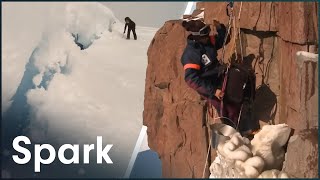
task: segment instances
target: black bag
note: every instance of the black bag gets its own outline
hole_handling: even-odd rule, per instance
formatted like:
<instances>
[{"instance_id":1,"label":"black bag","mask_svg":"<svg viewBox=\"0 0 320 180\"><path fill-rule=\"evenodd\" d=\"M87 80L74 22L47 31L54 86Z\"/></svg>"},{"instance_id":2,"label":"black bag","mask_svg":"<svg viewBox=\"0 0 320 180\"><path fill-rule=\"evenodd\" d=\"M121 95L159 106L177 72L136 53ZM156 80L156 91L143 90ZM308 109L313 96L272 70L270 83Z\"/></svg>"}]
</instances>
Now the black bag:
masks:
<instances>
[{"instance_id":1,"label":"black bag","mask_svg":"<svg viewBox=\"0 0 320 180\"><path fill-rule=\"evenodd\" d=\"M244 132L248 130L257 129L259 125L254 119L254 110L253 103L255 98L256 82L256 78L255 71L251 67L247 67L237 64L232 64L229 70L228 75L228 80L226 85L225 94L225 98L228 103L242 104L242 111L238 128L239 132Z\"/></svg>"},{"instance_id":2,"label":"black bag","mask_svg":"<svg viewBox=\"0 0 320 180\"><path fill-rule=\"evenodd\" d=\"M227 101L232 103L241 104L245 98L251 99L252 100L254 99L255 89L255 75L254 71L245 67L236 64L232 64L230 68L228 74L228 80L226 86L225 93L225 97Z\"/></svg>"}]
</instances>

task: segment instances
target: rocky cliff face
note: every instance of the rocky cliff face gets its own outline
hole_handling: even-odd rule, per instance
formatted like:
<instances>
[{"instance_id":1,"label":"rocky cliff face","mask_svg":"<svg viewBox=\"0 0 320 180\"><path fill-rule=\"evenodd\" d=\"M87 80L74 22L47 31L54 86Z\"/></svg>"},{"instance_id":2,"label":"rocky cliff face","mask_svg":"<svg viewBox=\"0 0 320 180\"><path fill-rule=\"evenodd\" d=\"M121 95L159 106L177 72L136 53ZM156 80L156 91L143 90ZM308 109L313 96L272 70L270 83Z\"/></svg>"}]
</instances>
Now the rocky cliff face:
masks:
<instances>
[{"instance_id":1,"label":"rocky cliff face","mask_svg":"<svg viewBox=\"0 0 320 180\"><path fill-rule=\"evenodd\" d=\"M254 58L248 59L257 73L257 86L254 117L259 120L261 125L266 124L273 124L286 123L295 131L289 142L284 169L292 177L318 177L318 171L318 62L307 59L298 60L296 51L304 51L317 53L318 31L317 2L244 2L241 11L240 25L241 29L241 38L244 57L252 54ZM207 124L207 108L206 104L195 91L189 88L184 81L184 74L180 59L186 43L187 32L183 28L180 21L168 21L156 34L148 49L148 64L146 77L145 96L144 123L148 128L148 140L150 148L159 153L162 163L164 177L201 177L204 169L209 139L207 125L213 122L209 117ZM198 2L196 8L205 8L205 23L211 23L215 19L227 25L228 18L225 12L226 2ZM215 158L215 151L211 148L208 164ZM240 3L235 3L235 12L238 16ZM205 172L208 178L208 165Z\"/></svg>"}]
</instances>

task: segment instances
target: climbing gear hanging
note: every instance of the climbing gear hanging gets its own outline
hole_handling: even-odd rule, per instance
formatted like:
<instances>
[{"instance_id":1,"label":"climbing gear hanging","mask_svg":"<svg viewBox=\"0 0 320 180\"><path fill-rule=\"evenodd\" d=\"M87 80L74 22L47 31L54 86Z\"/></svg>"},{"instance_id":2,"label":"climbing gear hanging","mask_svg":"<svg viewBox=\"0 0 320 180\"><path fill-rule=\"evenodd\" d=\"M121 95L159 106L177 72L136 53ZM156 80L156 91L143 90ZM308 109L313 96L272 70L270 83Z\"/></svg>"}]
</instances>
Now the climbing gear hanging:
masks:
<instances>
[{"instance_id":1,"label":"climbing gear hanging","mask_svg":"<svg viewBox=\"0 0 320 180\"><path fill-rule=\"evenodd\" d=\"M239 40L240 46L241 60L241 64L243 61L243 53L241 36L240 23L240 19L242 7L242 3L241 1L240 5L238 17L238 22L239 26L238 30Z\"/></svg>"},{"instance_id":2,"label":"climbing gear hanging","mask_svg":"<svg viewBox=\"0 0 320 180\"><path fill-rule=\"evenodd\" d=\"M226 54L226 43L232 27L233 34L232 32L233 41L229 49L232 53L234 52L236 56L235 57L236 62L242 64L244 59L241 34L240 24L242 7L243 2L240 2L239 11L236 19L234 8L234 2L229 2L226 7L226 11L228 18L229 16L227 31L226 35L224 39L222 51L222 57L219 62L222 66L225 62ZM213 119L213 123L214 125L217 119L227 119L232 123L235 130L238 131L242 128L239 126L241 119L242 111L245 105L241 103L240 111L236 122L228 118L223 116L224 106L224 97L226 94L227 87L229 76L230 78L231 58L227 57L228 62L226 62L227 66L224 77L221 91L222 91L223 95L221 99L220 112L218 112L218 117L216 117L217 113L213 117L213 109L211 105L212 112L210 113L208 105L208 113ZM202 178L204 178L205 172L207 165L212 142L211 142L213 137L210 136L209 139L210 140L209 145L206 156L206 160L203 171ZM252 88L251 85L255 90L255 78L254 83L250 83L250 80L247 81L243 88ZM237 39L238 41L238 45L240 49L238 49L240 57L238 57L237 46ZM251 72L246 69L245 72ZM244 115L246 111L244 109ZM253 96L255 95L250 95ZM208 124L208 119L207 122Z\"/></svg>"},{"instance_id":3,"label":"climbing gear hanging","mask_svg":"<svg viewBox=\"0 0 320 180\"><path fill-rule=\"evenodd\" d=\"M236 22L236 19L234 11L234 4L235 3L231 2L229 3L228 3L226 8L227 16L229 17L228 24L228 28L227 33L224 40L222 52L222 59L220 60L220 64L223 64L225 57L226 47L226 43L231 31L231 28L233 28L233 36L232 34L233 40L232 45L230 51L234 51L237 56L236 43L237 45L236 41L238 37L239 42L241 58L241 63L243 60L243 53L241 37L240 24L241 15L242 7L242 2L240 2L240 4L238 16L237 21L239 22ZM231 62L229 61L228 63L230 66ZM227 59L230 60L230 57ZM236 55L236 59L238 58ZM238 23L238 28L237 26Z\"/></svg>"},{"instance_id":4,"label":"climbing gear hanging","mask_svg":"<svg viewBox=\"0 0 320 180\"><path fill-rule=\"evenodd\" d=\"M226 7L226 11L227 15L228 16L230 17L230 15L228 7L232 8L230 9L233 10L233 7L234 3L232 1L228 3Z\"/></svg>"},{"instance_id":5,"label":"climbing gear hanging","mask_svg":"<svg viewBox=\"0 0 320 180\"><path fill-rule=\"evenodd\" d=\"M233 20L233 2L229 2L226 7L226 11L228 18L229 16L228 24L228 28L227 33L224 39L223 47L222 52L222 58L220 62L220 64L223 64L224 62L225 48L228 37L230 33L231 27L232 26L231 24ZM231 64L227 64L227 68L225 74L222 87L222 93L226 92L225 91L226 83L227 83L228 73L230 65ZM221 98L220 113L221 118L223 115L223 102L224 94ZM230 13L229 10L229 6L230 8Z\"/></svg>"},{"instance_id":6,"label":"climbing gear hanging","mask_svg":"<svg viewBox=\"0 0 320 180\"><path fill-rule=\"evenodd\" d=\"M202 178L205 178L205 171L208 164L208 159L210 154L210 150L213 144L214 148L216 148L218 144L217 143L217 142L224 139L230 139L229 135L236 133L236 129L228 125L217 123L216 122L217 119L225 118L227 117L217 117L217 112L211 107L212 113L211 111L212 115L214 110L214 115L211 116L209 106L207 106L206 121L206 125L208 125L209 118L209 114L213 119L213 125L210 126L211 135L213 130L214 132L214 127L219 127L217 126L221 127L215 130L218 131L213 133L218 133L218 134L214 135L209 136L209 145L208 145L206 157L202 175ZM219 139L218 140L218 135L219 133ZM213 143L214 140L214 145Z\"/></svg>"},{"instance_id":7,"label":"climbing gear hanging","mask_svg":"<svg viewBox=\"0 0 320 180\"><path fill-rule=\"evenodd\" d=\"M230 33L231 27L231 23L233 19L233 1L231 4L231 2L227 4L226 11L229 18L228 23L228 28L227 33L224 39L222 53L222 57L220 61L219 60L220 64L221 64L225 63L223 62L225 53L225 48L228 37ZM229 10L229 6L230 8L230 13Z\"/></svg>"},{"instance_id":8,"label":"climbing gear hanging","mask_svg":"<svg viewBox=\"0 0 320 180\"><path fill-rule=\"evenodd\" d=\"M231 52L233 48L234 49L236 57L236 61L237 60L236 41L237 34L240 36L238 36L240 43L241 62L243 61L243 57L242 46L241 38L240 25L237 29L236 25L236 21L234 13L234 4L233 2L229 2L226 7L226 10L228 17L229 15L228 30L224 40L222 54L222 58L220 62L222 64L223 64L225 56L225 50L227 39L230 33L231 28L233 25L233 43L234 47L232 47ZM228 64L227 62L227 67L223 81L222 89L222 93L223 95L221 99L220 112L220 116L223 117L224 103L224 97L227 85L227 83L229 76L229 70L231 65L231 61L229 60ZM238 24L240 24L240 18L242 6L242 2L241 1L238 17ZM232 121L233 125L234 124L236 123ZM241 111L239 114L240 117ZM235 30L238 29L238 31ZM241 110L239 110L242 111L242 107ZM240 119L240 118L241 117L237 118Z\"/></svg>"}]
</instances>

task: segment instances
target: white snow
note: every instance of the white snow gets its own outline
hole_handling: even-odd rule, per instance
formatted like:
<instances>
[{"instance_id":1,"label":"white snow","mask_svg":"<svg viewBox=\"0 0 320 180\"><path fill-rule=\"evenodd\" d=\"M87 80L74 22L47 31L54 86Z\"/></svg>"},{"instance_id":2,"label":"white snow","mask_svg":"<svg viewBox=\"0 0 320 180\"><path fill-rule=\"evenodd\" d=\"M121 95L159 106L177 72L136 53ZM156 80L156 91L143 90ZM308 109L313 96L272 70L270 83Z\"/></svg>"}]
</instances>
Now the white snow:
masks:
<instances>
[{"instance_id":1,"label":"white snow","mask_svg":"<svg viewBox=\"0 0 320 180\"><path fill-rule=\"evenodd\" d=\"M285 172L281 172L277 169L281 169L281 165L284 160L284 152L283 147L288 140L291 129L285 124L280 124L278 125L267 125L262 128L260 132L256 134L251 142L246 138L243 137L238 133L231 135L231 139L218 145L217 157L211 165L210 170L211 173L210 178L255 178L259 177L264 178L269 178L288 177Z\"/></svg>"},{"instance_id":2,"label":"white snow","mask_svg":"<svg viewBox=\"0 0 320 180\"><path fill-rule=\"evenodd\" d=\"M260 132L254 136L254 138L251 142L252 147L252 151L254 155L258 155L264 159L265 163L265 168L266 170L273 169L281 169L284 158L285 153L283 148L282 148L286 143L288 141L291 130L286 124L281 124L277 125L273 125L275 126L267 125L269 126L264 126Z\"/></svg>"},{"instance_id":3,"label":"white snow","mask_svg":"<svg viewBox=\"0 0 320 180\"><path fill-rule=\"evenodd\" d=\"M89 3L74 3L66 5L66 24L68 31L73 33L75 35L80 35L78 41L85 46L89 46L94 40L100 38L102 34L105 30L112 32L113 25L118 21L114 16L112 12L107 8L99 3L95 2Z\"/></svg>"},{"instance_id":4,"label":"white snow","mask_svg":"<svg viewBox=\"0 0 320 180\"><path fill-rule=\"evenodd\" d=\"M47 12L49 8L42 3L32 3L28 2L13 3L3 2L2 7L2 54L2 113L7 110L11 103L10 99L14 94L20 82L24 72L25 66L33 50L36 47L40 40L45 27L45 19L49 16Z\"/></svg>"},{"instance_id":5,"label":"white snow","mask_svg":"<svg viewBox=\"0 0 320 180\"><path fill-rule=\"evenodd\" d=\"M273 170L269 170L265 171L264 172L260 174L258 178L273 178L277 179L282 178L289 178L287 174L284 172L274 169Z\"/></svg>"},{"instance_id":6,"label":"white snow","mask_svg":"<svg viewBox=\"0 0 320 180\"><path fill-rule=\"evenodd\" d=\"M300 67L298 68L302 68L305 61L306 62L318 62L318 54L316 54L304 51L297 51L296 54L296 59L298 63L296 64Z\"/></svg>"},{"instance_id":7,"label":"white snow","mask_svg":"<svg viewBox=\"0 0 320 180\"><path fill-rule=\"evenodd\" d=\"M184 12L184 15L188 15L192 13L192 12L195 8L195 6L196 2L189 1L187 4L186 8Z\"/></svg>"},{"instance_id":8,"label":"white snow","mask_svg":"<svg viewBox=\"0 0 320 180\"><path fill-rule=\"evenodd\" d=\"M302 56L306 58L310 58L312 61L316 61L317 63L318 59L318 54L316 54L304 51L297 51L296 54L298 56Z\"/></svg>"},{"instance_id":9,"label":"white snow","mask_svg":"<svg viewBox=\"0 0 320 180\"><path fill-rule=\"evenodd\" d=\"M140 147L139 152L141 152L149 150L150 148L148 145L148 137L147 133L146 133L143 139L143 141Z\"/></svg>"},{"instance_id":10,"label":"white snow","mask_svg":"<svg viewBox=\"0 0 320 180\"><path fill-rule=\"evenodd\" d=\"M142 119L144 92L145 77L147 62L147 49L157 29L145 27L137 27L138 40L126 40L122 33L124 26L115 18L110 10L99 3L92 2L88 3L46 3L39 5L35 3L26 3L18 6L25 11L17 19L15 24L10 24L9 19L15 16L11 10L18 11L16 4L4 3L4 24L8 29L4 31L4 37L9 37L3 40L4 47L3 54L3 99L2 103L5 107L2 113L10 106L10 99L14 94L21 80L27 63L34 48L38 48L34 55L34 64L40 73L33 77L33 82L36 86L40 85L46 75L51 75L52 79L47 81L47 87L38 87L27 92L27 101L32 110L32 118L29 129L30 138L35 142L76 143L94 143L97 135L103 136L104 143L113 144L114 156L129 161L140 130L142 126ZM78 42L89 48L81 51L75 43L71 33L78 34ZM23 37L23 41L15 40L21 31L26 33ZM11 35L9 25L11 29L21 29ZM34 19L30 16L42 17L38 19ZM23 24L29 25L27 29Z\"/></svg>"}]
</instances>

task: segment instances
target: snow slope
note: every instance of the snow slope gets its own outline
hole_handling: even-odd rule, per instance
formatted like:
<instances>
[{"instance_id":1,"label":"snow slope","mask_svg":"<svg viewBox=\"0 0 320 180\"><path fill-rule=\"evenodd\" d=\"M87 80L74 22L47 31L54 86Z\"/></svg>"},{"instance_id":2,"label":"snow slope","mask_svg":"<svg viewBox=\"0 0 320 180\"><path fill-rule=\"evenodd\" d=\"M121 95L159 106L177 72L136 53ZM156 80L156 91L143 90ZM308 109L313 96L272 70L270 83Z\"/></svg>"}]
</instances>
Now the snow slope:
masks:
<instances>
[{"instance_id":1,"label":"snow slope","mask_svg":"<svg viewBox=\"0 0 320 180\"><path fill-rule=\"evenodd\" d=\"M4 119L4 125L9 128L24 124L13 132L5 132L11 138L19 134L26 134L33 142L50 143L58 146L65 143L95 143L97 136L102 136L104 144L113 144L113 148L109 155L114 162L114 165L102 167L100 173L92 173L98 169L94 167L75 167L80 170L62 176L69 177L87 176L94 177L122 177L125 171L142 125L142 119L145 73L147 62L147 48L157 29L142 27L137 27L138 41L123 39L122 33L124 25L118 21L110 10L98 3L27 3L18 5L7 3L4 7L4 26L20 30L10 35L10 29L4 29L3 36L8 38L3 39L3 57L2 61L3 73L3 99L2 104L5 108L2 112ZM13 25L8 21L14 16L13 10L20 12L19 8L24 10ZM78 34L78 40L86 49L81 51L74 41L72 34ZM43 173L39 176L44 177L49 176L49 171L55 168L43 167ZM23 176L23 172L15 175L9 167L4 171L13 177L18 176ZM21 118L16 115L22 107L26 112ZM20 40L14 39L21 32L27 33ZM59 178L59 174L52 174ZM33 16L39 18L34 20ZM112 175L107 173L112 171Z\"/></svg>"},{"instance_id":2,"label":"snow slope","mask_svg":"<svg viewBox=\"0 0 320 180\"><path fill-rule=\"evenodd\" d=\"M14 94L22 78L25 66L33 50L37 45L41 38L43 30L44 32L45 23L44 16L38 16L41 14L45 15L48 8L43 8L44 4L42 3L9 3L3 2L2 7L2 53L2 113L7 110L11 103L10 99ZM23 27L23 32L19 27ZM33 23L30 24L31 18Z\"/></svg>"}]
</instances>

